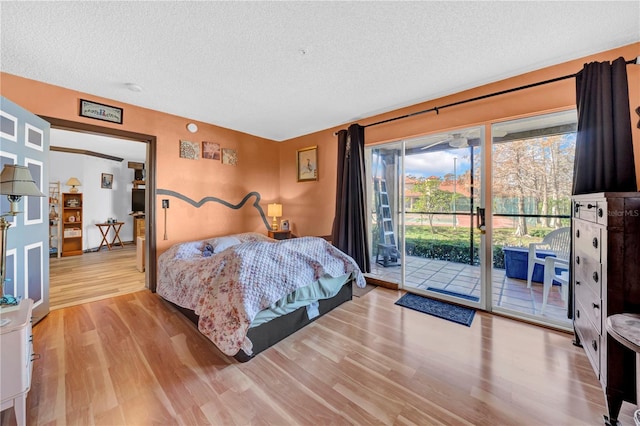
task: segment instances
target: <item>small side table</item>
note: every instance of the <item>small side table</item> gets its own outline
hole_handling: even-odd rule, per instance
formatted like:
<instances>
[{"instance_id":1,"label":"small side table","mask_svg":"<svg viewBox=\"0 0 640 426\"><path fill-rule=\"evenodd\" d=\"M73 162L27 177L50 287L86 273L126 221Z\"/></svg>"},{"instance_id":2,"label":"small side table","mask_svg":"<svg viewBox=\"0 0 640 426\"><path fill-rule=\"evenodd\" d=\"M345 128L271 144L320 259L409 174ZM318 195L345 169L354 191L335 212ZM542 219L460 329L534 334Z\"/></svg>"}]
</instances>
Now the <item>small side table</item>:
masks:
<instances>
[{"instance_id":1,"label":"small side table","mask_svg":"<svg viewBox=\"0 0 640 426\"><path fill-rule=\"evenodd\" d=\"M291 231L289 230L281 230L277 231L269 230L267 235L271 238L278 240L283 240L290 239L291 237Z\"/></svg>"},{"instance_id":2,"label":"small side table","mask_svg":"<svg viewBox=\"0 0 640 426\"><path fill-rule=\"evenodd\" d=\"M39 356L33 353L32 330L31 322L33 303L32 299L23 299L19 305L4 307L0 312L0 319L4 321L0 327L0 411L14 406L16 421L17 426L23 426L27 424L26 405L27 395L30 389L32 376L33 362Z\"/></svg>"},{"instance_id":3,"label":"small side table","mask_svg":"<svg viewBox=\"0 0 640 426\"><path fill-rule=\"evenodd\" d=\"M113 223L97 223L96 225L99 229L102 235L102 240L97 250L100 251L105 244L109 251L117 242L121 247L125 247L119 236L120 229L125 222L117 222ZM108 239L108 234L111 227L114 231L114 236L110 243Z\"/></svg>"},{"instance_id":4,"label":"small side table","mask_svg":"<svg viewBox=\"0 0 640 426\"><path fill-rule=\"evenodd\" d=\"M614 339L626 347L632 350L636 353L636 391L637 399L640 395L640 314L628 313L610 315L606 321L606 330ZM638 411L635 412L637 417ZM640 407L640 400L638 404Z\"/></svg>"}]
</instances>

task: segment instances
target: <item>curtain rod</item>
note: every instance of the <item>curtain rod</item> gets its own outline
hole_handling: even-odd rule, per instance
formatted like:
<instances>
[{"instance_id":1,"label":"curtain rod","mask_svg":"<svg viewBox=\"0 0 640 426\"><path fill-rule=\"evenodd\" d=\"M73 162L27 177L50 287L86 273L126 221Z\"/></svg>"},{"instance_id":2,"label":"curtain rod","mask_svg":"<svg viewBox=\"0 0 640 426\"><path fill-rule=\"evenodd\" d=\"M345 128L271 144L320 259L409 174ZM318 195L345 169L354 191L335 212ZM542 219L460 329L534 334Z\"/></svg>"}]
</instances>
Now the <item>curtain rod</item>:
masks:
<instances>
[{"instance_id":1,"label":"curtain rod","mask_svg":"<svg viewBox=\"0 0 640 426\"><path fill-rule=\"evenodd\" d=\"M539 82L513 88L476 97L455 102L441 106L435 107L396 117L365 125L363 127L365 128L390 122L423 114L429 112L435 112L439 115L439 111L446 108L489 98L526 89L543 85L571 78L575 77L577 73L567 75ZM640 55L637 58L625 61L626 65L633 64L640 64ZM337 135L336 131L333 135Z\"/></svg>"}]
</instances>

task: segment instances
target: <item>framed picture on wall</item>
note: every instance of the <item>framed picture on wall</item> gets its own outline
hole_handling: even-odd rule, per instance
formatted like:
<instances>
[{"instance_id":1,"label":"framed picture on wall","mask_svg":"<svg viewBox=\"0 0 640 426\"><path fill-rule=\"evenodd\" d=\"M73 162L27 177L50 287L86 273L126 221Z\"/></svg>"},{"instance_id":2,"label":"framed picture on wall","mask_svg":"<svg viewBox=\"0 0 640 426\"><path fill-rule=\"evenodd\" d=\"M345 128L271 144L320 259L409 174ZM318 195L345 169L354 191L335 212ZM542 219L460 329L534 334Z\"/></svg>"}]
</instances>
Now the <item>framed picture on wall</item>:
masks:
<instances>
[{"instance_id":1,"label":"framed picture on wall","mask_svg":"<svg viewBox=\"0 0 640 426\"><path fill-rule=\"evenodd\" d=\"M211 142L203 141L202 144L202 159L209 159L216 160L220 161L221 155L220 144Z\"/></svg>"},{"instance_id":2,"label":"framed picture on wall","mask_svg":"<svg viewBox=\"0 0 640 426\"><path fill-rule=\"evenodd\" d=\"M301 149L297 151L297 182L310 181L314 181L318 180L318 173L317 168L318 164L317 155L317 146L314 146Z\"/></svg>"},{"instance_id":3,"label":"framed picture on wall","mask_svg":"<svg viewBox=\"0 0 640 426\"><path fill-rule=\"evenodd\" d=\"M113 106L103 104L82 99L80 99L79 115L84 117L121 124L123 123L123 109Z\"/></svg>"},{"instance_id":4,"label":"framed picture on wall","mask_svg":"<svg viewBox=\"0 0 640 426\"><path fill-rule=\"evenodd\" d=\"M113 174L102 173L101 178L101 188L108 189L112 189L113 179Z\"/></svg>"},{"instance_id":5,"label":"framed picture on wall","mask_svg":"<svg viewBox=\"0 0 640 426\"><path fill-rule=\"evenodd\" d=\"M237 153L235 149L222 148L222 164L233 165L233 166L237 165Z\"/></svg>"},{"instance_id":6,"label":"framed picture on wall","mask_svg":"<svg viewBox=\"0 0 640 426\"><path fill-rule=\"evenodd\" d=\"M184 140L180 140L180 146L179 144L180 154L180 158L184 158L188 159L197 160L199 159L200 151L200 147L198 143Z\"/></svg>"}]
</instances>

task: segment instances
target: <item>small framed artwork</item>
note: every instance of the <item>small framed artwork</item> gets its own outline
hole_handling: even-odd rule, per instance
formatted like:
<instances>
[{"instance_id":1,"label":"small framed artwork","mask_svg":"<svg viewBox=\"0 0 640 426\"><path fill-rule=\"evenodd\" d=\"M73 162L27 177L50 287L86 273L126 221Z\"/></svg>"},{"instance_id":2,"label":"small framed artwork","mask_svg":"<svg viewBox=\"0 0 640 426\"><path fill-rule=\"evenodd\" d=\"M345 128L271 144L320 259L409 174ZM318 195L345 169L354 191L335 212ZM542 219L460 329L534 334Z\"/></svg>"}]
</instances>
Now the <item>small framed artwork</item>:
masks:
<instances>
[{"instance_id":1,"label":"small framed artwork","mask_svg":"<svg viewBox=\"0 0 640 426\"><path fill-rule=\"evenodd\" d=\"M285 219L281 220L280 230L285 231L291 230L290 229L290 224L288 219Z\"/></svg>"},{"instance_id":2,"label":"small framed artwork","mask_svg":"<svg viewBox=\"0 0 640 426\"><path fill-rule=\"evenodd\" d=\"M210 159L220 161L221 158L220 145L217 143L202 141L202 155L203 159Z\"/></svg>"},{"instance_id":3,"label":"small framed artwork","mask_svg":"<svg viewBox=\"0 0 640 426\"><path fill-rule=\"evenodd\" d=\"M112 189L113 179L113 174L103 173L102 172L101 179L101 188L106 189Z\"/></svg>"},{"instance_id":4,"label":"small framed artwork","mask_svg":"<svg viewBox=\"0 0 640 426\"><path fill-rule=\"evenodd\" d=\"M80 108L79 115L84 117L121 124L123 123L123 109L82 99L80 99Z\"/></svg>"},{"instance_id":5,"label":"small framed artwork","mask_svg":"<svg viewBox=\"0 0 640 426\"><path fill-rule=\"evenodd\" d=\"M226 148L222 148L222 164L233 165L233 166L237 165L237 154L236 150Z\"/></svg>"},{"instance_id":6,"label":"small framed artwork","mask_svg":"<svg viewBox=\"0 0 640 426\"><path fill-rule=\"evenodd\" d=\"M318 180L317 164L317 146L314 146L301 149L297 151L297 182L314 181Z\"/></svg>"},{"instance_id":7,"label":"small framed artwork","mask_svg":"<svg viewBox=\"0 0 640 426\"><path fill-rule=\"evenodd\" d=\"M196 160L199 159L200 148L198 143L193 142L184 140L180 140L180 157L183 158Z\"/></svg>"}]
</instances>

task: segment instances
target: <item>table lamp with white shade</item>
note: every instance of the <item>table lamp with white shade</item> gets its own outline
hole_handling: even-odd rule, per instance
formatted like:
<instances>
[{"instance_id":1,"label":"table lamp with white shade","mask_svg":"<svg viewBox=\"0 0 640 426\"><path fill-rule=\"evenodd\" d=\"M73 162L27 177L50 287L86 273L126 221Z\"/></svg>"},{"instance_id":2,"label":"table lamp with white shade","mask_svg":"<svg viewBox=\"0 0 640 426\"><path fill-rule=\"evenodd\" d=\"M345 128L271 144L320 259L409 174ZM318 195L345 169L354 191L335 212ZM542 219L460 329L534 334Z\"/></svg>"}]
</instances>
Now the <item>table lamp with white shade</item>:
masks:
<instances>
[{"instance_id":1,"label":"table lamp with white shade","mask_svg":"<svg viewBox=\"0 0 640 426\"><path fill-rule=\"evenodd\" d=\"M77 187L77 186L81 186L81 184L79 180L75 177L70 177L66 183L67 186L71 186L71 189L68 191L71 193L78 193L79 191Z\"/></svg>"},{"instance_id":2,"label":"table lamp with white shade","mask_svg":"<svg viewBox=\"0 0 640 426\"><path fill-rule=\"evenodd\" d=\"M6 268L6 255L7 229L12 225L5 218L5 216L15 216L21 212L18 209L18 204L23 196L27 196L46 197L38 188L30 173L28 167L10 164L4 166L0 176L0 194L6 195L10 203L10 211L0 215L0 242L1 246L0 284L0 305L11 305L19 303L14 297L4 294L4 288Z\"/></svg>"},{"instance_id":3,"label":"table lamp with white shade","mask_svg":"<svg viewBox=\"0 0 640 426\"><path fill-rule=\"evenodd\" d=\"M277 218L282 216L282 205L280 204L275 203L271 204L268 204L268 207L267 216L273 217L272 230L277 232L278 228L278 223Z\"/></svg>"}]
</instances>

